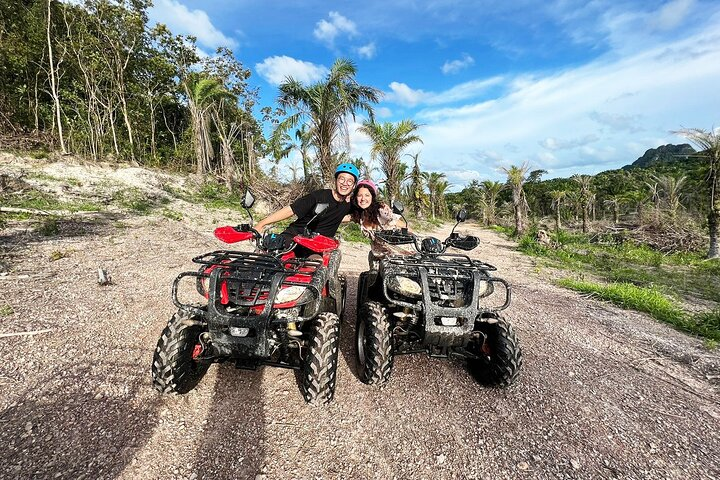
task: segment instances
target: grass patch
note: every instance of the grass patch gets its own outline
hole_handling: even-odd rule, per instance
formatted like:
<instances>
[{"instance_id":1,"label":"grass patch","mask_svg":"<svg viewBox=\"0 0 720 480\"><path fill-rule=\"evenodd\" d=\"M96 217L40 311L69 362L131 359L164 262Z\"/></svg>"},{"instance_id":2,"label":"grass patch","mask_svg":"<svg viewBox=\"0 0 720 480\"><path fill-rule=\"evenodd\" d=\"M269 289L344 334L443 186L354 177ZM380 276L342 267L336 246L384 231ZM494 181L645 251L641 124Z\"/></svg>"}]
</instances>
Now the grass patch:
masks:
<instances>
[{"instance_id":1,"label":"grass patch","mask_svg":"<svg viewBox=\"0 0 720 480\"><path fill-rule=\"evenodd\" d=\"M136 188L119 190L114 193L112 197L112 201L124 209L141 215L149 214L153 207L152 203L145 193Z\"/></svg>"},{"instance_id":2,"label":"grass patch","mask_svg":"<svg viewBox=\"0 0 720 480\"><path fill-rule=\"evenodd\" d=\"M67 211L71 212L88 211L97 211L103 208L95 203L86 201L68 202L61 201L53 195L36 190L29 190L20 195L4 196L0 196L0 200L5 205L10 207L44 211ZM24 218L15 218L18 219L26 219L33 215L28 213Z\"/></svg>"},{"instance_id":3,"label":"grass patch","mask_svg":"<svg viewBox=\"0 0 720 480\"><path fill-rule=\"evenodd\" d=\"M244 211L241 205L243 195L239 193L229 191L225 185L215 182L206 182L200 188L197 193L192 196L191 201L202 204L209 209L227 209Z\"/></svg>"},{"instance_id":4,"label":"grass patch","mask_svg":"<svg viewBox=\"0 0 720 480\"><path fill-rule=\"evenodd\" d=\"M51 261L55 261L60 260L60 259L69 257L75 251L71 250L68 250L64 251L60 250L56 250L51 253L49 257L50 262Z\"/></svg>"},{"instance_id":5,"label":"grass patch","mask_svg":"<svg viewBox=\"0 0 720 480\"><path fill-rule=\"evenodd\" d=\"M648 313L655 319L668 323L685 332L703 337L708 341L711 349L713 342L720 342L720 309L693 315L689 315L675 304L672 300L656 289L651 287L641 287L628 283L620 283L602 284L565 278L558 281L559 285L573 290L592 295L601 299L609 301L624 308Z\"/></svg>"},{"instance_id":6,"label":"grass patch","mask_svg":"<svg viewBox=\"0 0 720 480\"><path fill-rule=\"evenodd\" d=\"M54 236L60 233L60 229L58 219L54 217L50 216L50 217L45 218L40 222L36 228L37 233L42 236Z\"/></svg>"},{"instance_id":7,"label":"grass patch","mask_svg":"<svg viewBox=\"0 0 720 480\"><path fill-rule=\"evenodd\" d=\"M370 244L370 239L363 234L358 224L352 222L350 223L341 225L338 231L342 236L343 240L347 242L356 242L361 243Z\"/></svg>"},{"instance_id":8,"label":"grass patch","mask_svg":"<svg viewBox=\"0 0 720 480\"><path fill-rule=\"evenodd\" d=\"M4 305L0 305L0 316L9 316L14 314L15 313L13 307L8 304L2 304Z\"/></svg>"},{"instance_id":9,"label":"grass patch","mask_svg":"<svg viewBox=\"0 0 720 480\"><path fill-rule=\"evenodd\" d=\"M181 213L171 209L167 208L166 208L162 210L162 215L167 218L176 221L180 221L184 218L183 217Z\"/></svg>"},{"instance_id":10,"label":"grass patch","mask_svg":"<svg viewBox=\"0 0 720 480\"><path fill-rule=\"evenodd\" d=\"M627 309L631 309L648 313L655 318L673 324L684 321L685 313L676 306L671 300L655 289L646 287L641 287L628 283L615 283L604 285L596 283L565 278L558 281L559 285L577 291L593 295L616 304Z\"/></svg>"}]
</instances>

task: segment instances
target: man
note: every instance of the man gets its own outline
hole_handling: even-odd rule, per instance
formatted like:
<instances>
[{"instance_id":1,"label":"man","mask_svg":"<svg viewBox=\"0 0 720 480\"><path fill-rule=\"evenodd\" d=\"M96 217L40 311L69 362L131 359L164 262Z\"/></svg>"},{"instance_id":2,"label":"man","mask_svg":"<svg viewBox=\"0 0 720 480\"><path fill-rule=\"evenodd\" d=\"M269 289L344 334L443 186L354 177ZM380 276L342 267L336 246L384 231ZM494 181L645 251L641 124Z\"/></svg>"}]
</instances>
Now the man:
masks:
<instances>
[{"instance_id":1,"label":"man","mask_svg":"<svg viewBox=\"0 0 720 480\"><path fill-rule=\"evenodd\" d=\"M267 226L291 217L295 214L296 220L291 223L282 234L290 241L293 236L303 233L307 225L315 216L314 210L316 205L322 203L328 203L328 208L317 217L310 226L310 230L328 237L333 237L344 217L350 213L351 206L349 200L359 175L358 168L349 163L343 163L337 167L335 174L335 181L334 188L315 191L298 199L290 205L274 212L256 224L255 229L262 234ZM304 257L308 253L296 248L296 255Z\"/></svg>"}]
</instances>

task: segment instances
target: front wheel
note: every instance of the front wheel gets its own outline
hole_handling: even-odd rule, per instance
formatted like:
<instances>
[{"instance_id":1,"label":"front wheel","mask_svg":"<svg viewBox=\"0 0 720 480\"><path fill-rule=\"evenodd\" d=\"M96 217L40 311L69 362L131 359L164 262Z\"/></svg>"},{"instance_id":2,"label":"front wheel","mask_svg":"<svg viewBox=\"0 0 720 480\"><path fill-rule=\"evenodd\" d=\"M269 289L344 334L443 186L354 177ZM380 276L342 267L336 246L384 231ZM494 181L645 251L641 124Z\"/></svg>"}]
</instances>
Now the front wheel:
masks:
<instances>
[{"instance_id":1,"label":"front wheel","mask_svg":"<svg viewBox=\"0 0 720 480\"><path fill-rule=\"evenodd\" d=\"M202 352L202 347L199 337L205 331L203 323L198 316L181 309L169 320L160 337L154 354L152 366L152 375L154 388L163 394L185 394L195 388L207 371L210 364L204 361L197 361L196 357Z\"/></svg>"},{"instance_id":2,"label":"front wheel","mask_svg":"<svg viewBox=\"0 0 720 480\"><path fill-rule=\"evenodd\" d=\"M303 362L303 367L301 388L305 401L312 405L326 404L333 400L336 383L336 373L338 360L340 323L339 318L335 313L325 312L319 314L317 318L311 321L308 350Z\"/></svg>"},{"instance_id":3,"label":"front wheel","mask_svg":"<svg viewBox=\"0 0 720 480\"><path fill-rule=\"evenodd\" d=\"M356 347L358 375L361 381L367 384L373 384L380 387L388 382L392 369L393 364L391 326L385 310L379 302L368 301L363 303L357 314L356 329Z\"/></svg>"},{"instance_id":4,"label":"front wheel","mask_svg":"<svg viewBox=\"0 0 720 480\"><path fill-rule=\"evenodd\" d=\"M498 315L492 315L490 322L484 321L476 323L476 329L485 335L484 342L482 336L477 340L471 341L467 347L468 351L478 358L468 360L468 370L480 384L497 387L506 387L515 382L522 366L522 353L513 328L504 318Z\"/></svg>"}]
</instances>

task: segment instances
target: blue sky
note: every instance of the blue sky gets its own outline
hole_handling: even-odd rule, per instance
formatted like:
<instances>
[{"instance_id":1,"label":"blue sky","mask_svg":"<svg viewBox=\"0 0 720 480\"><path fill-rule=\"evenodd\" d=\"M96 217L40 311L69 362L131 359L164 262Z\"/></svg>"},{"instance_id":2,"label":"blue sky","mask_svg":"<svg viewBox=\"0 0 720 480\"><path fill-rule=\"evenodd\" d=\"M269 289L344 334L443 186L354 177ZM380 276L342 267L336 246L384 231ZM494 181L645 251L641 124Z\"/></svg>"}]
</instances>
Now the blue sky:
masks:
<instances>
[{"instance_id":1,"label":"blue sky","mask_svg":"<svg viewBox=\"0 0 720 480\"><path fill-rule=\"evenodd\" d=\"M165 23L176 33L196 35L200 50L211 54L217 46L230 46L239 60L253 72L251 84L260 88L261 105L274 105L278 85L288 74L307 83L321 79L338 56L352 59L357 65L359 82L381 89L386 94L375 110L378 122L411 119L423 125L419 133L425 143L412 146L406 152L418 153L422 169L445 172L456 191L472 179L504 180L501 167L528 162L531 169L547 169L547 178L583 173L592 174L629 164L651 147L685 141L671 132L684 127L714 128L720 125L720 1L683 0L657 1L466 1L462 0L414 1L311 1L245 0L235 1L155 0L150 21ZM351 155L369 157L369 140L351 126Z\"/></svg>"}]
</instances>

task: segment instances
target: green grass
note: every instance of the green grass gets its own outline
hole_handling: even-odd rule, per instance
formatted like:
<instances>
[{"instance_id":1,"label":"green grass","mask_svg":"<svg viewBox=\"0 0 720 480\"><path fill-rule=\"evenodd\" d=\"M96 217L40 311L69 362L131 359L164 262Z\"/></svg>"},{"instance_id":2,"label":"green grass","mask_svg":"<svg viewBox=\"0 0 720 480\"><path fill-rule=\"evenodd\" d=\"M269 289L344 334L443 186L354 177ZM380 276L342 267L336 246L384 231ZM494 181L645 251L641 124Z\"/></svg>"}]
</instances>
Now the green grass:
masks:
<instances>
[{"instance_id":1,"label":"green grass","mask_svg":"<svg viewBox=\"0 0 720 480\"><path fill-rule=\"evenodd\" d=\"M60 227L57 218L52 216L42 219L38 224L36 228L37 233L42 236L54 236L60 233Z\"/></svg>"},{"instance_id":2,"label":"green grass","mask_svg":"<svg viewBox=\"0 0 720 480\"><path fill-rule=\"evenodd\" d=\"M13 307L8 304L2 304L4 305L0 305L0 316L9 316L14 314L15 313Z\"/></svg>"},{"instance_id":3,"label":"green grass","mask_svg":"<svg viewBox=\"0 0 720 480\"><path fill-rule=\"evenodd\" d=\"M664 254L647 246L613 236L596 235L592 237L580 233L556 232L550 233L552 245L541 245L536 240L535 229L518 239L519 251L539 259L539 265L574 272L583 279L587 275L599 281L595 283L568 279L560 280L560 285L605 299L629 309L645 312L657 319L671 324L684 331L705 337L710 342L720 340L720 328L718 324L719 310L691 316L684 305L695 303L699 300L720 304L720 261L703 259L704 252ZM508 229L496 228L494 230L509 234Z\"/></svg>"},{"instance_id":4,"label":"green grass","mask_svg":"<svg viewBox=\"0 0 720 480\"><path fill-rule=\"evenodd\" d=\"M0 200L5 205L11 207L45 211L48 210L63 210L72 212L101 210L101 206L95 203L86 201L65 202L61 201L56 197L50 194L41 192L37 190L29 190L21 195L4 196L0 196ZM17 218L15 219L25 219L30 217Z\"/></svg>"},{"instance_id":5,"label":"green grass","mask_svg":"<svg viewBox=\"0 0 720 480\"><path fill-rule=\"evenodd\" d=\"M720 308L712 311L691 315L679 308L674 301L654 288L642 287L627 283L602 284L565 278L558 281L558 285L577 291L595 296L601 299L609 301L624 308L648 313L655 319L668 323L685 332L700 336L711 342L709 344L712 348L713 342L720 342Z\"/></svg>"},{"instance_id":6,"label":"green grass","mask_svg":"<svg viewBox=\"0 0 720 480\"><path fill-rule=\"evenodd\" d=\"M596 238L592 243L587 235L560 232L551 234L555 246L540 245L535 239L535 233L531 232L518 239L519 249L526 254L544 259L547 266L579 272L586 272L610 282L621 282L644 286L656 286L667 292L672 292L689 299L698 298L720 303L720 261L705 261L700 253L686 253L664 254L651 248L628 241L620 243L610 243L610 239Z\"/></svg>"},{"instance_id":7,"label":"green grass","mask_svg":"<svg viewBox=\"0 0 720 480\"><path fill-rule=\"evenodd\" d=\"M171 209L167 208L166 208L162 210L162 215L167 218L173 220L177 221L181 221L183 217L181 213Z\"/></svg>"},{"instance_id":8,"label":"green grass","mask_svg":"<svg viewBox=\"0 0 720 480\"><path fill-rule=\"evenodd\" d=\"M148 215L153 208L153 203L148 199L147 195L137 188L132 188L130 189L118 190L113 194L112 199L117 205L126 210L142 215Z\"/></svg>"},{"instance_id":9,"label":"green grass","mask_svg":"<svg viewBox=\"0 0 720 480\"><path fill-rule=\"evenodd\" d=\"M657 319L671 323L681 322L685 316L684 312L676 306L673 301L655 289L647 287L641 287L628 283L613 283L605 285L589 282L565 278L558 281L561 286L584 293L591 294L599 298L610 301L625 308L645 312Z\"/></svg>"},{"instance_id":10,"label":"green grass","mask_svg":"<svg viewBox=\"0 0 720 480\"><path fill-rule=\"evenodd\" d=\"M341 226L338 231L342 236L343 240L347 242L356 242L368 244L370 243L370 239L363 234L358 224L354 223L348 223Z\"/></svg>"}]
</instances>

